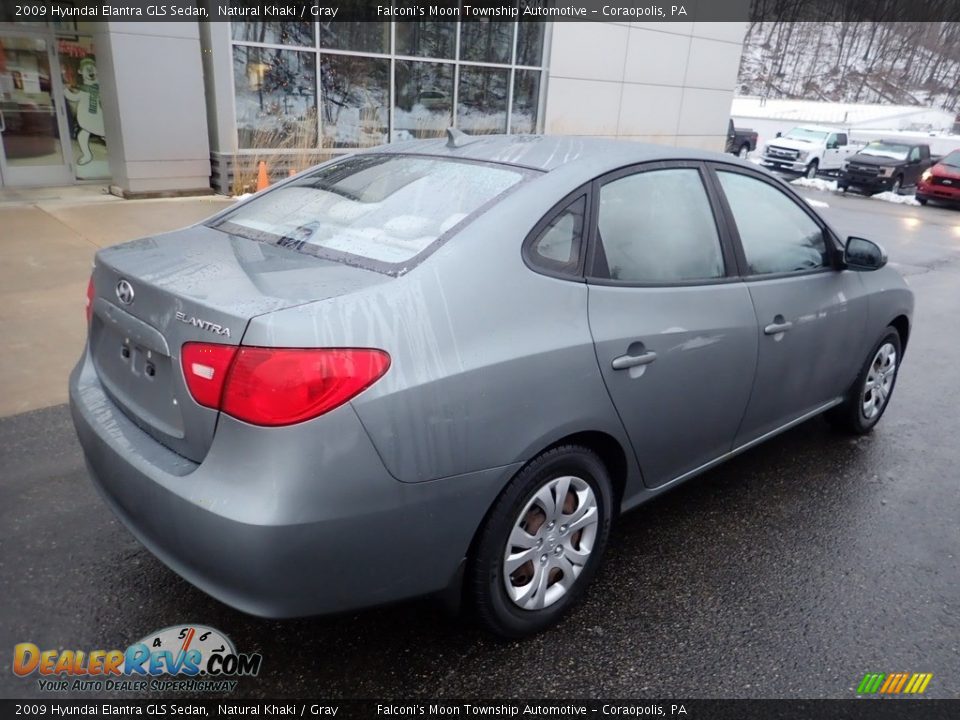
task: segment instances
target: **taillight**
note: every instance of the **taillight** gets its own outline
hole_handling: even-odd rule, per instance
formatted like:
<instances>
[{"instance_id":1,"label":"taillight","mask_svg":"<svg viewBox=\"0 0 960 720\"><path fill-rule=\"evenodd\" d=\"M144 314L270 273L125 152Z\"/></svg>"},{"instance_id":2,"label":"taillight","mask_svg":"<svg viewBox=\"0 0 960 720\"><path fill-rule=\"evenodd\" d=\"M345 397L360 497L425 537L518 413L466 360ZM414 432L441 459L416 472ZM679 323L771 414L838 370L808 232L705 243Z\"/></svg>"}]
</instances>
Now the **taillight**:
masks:
<instances>
[{"instance_id":1,"label":"taillight","mask_svg":"<svg viewBox=\"0 0 960 720\"><path fill-rule=\"evenodd\" d=\"M199 404L219 409L236 418L256 425L277 426L293 424L319 416L345 403L382 377L391 364L387 352L374 349L309 349L242 347L196 343L186 343L182 351L182 366L190 393Z\"/></svg>"},{"instance_id":2,"label":"taillight","mask_svg":"<svg viewBox=\"0 0 960 720\"><path fill-rule=\"evenodd\" d=\"M89 280L86 292L86 304L85 308L87 325L89 325L91 321L93 312L93 304L95 296L95 287L92 275Z\"/></svg>"},{"instance_id":3,"label":"taillight","mask_svg":"<svg viewBox=\"0 0 960 720\"><path fill-rule=\"evenodd\" d=\"M181 350L181 360L184 376L190 393L198 404L215 409L220 409L224 386L227 378L229 368L237 350L236 346L217 344L195 343L185 343Z\"/></svg>"}]
</instances>

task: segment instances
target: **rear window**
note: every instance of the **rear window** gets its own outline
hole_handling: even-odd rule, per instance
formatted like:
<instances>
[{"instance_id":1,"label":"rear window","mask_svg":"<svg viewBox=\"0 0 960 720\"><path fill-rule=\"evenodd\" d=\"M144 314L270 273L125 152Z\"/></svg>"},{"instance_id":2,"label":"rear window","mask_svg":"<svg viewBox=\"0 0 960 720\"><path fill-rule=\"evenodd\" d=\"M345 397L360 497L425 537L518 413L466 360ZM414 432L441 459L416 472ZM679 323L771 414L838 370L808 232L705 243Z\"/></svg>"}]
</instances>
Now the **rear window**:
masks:
<instances>
[{"instance_id":1,"label":"rear window","mask_svg":"<svg viewBox=\"0 0 960 720\"><path fill-rule=\"evenodd\" d=\"M225 232L398 276L411 268L443 240L525 178L528 170L488 164L417 156L363 154L336 161L249 202L215 221L212 226Z\"/></svg>"}]
</instances>

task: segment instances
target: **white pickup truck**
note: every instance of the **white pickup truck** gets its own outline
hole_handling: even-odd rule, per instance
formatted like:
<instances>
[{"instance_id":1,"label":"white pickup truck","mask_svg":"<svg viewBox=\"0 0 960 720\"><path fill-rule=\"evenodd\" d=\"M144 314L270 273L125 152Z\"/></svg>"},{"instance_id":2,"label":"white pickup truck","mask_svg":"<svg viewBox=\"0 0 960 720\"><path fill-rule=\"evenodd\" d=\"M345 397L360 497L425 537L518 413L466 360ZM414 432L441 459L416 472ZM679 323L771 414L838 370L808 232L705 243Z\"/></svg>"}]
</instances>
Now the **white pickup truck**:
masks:
<instances>
[{"instance_id":1,"label":"white pickup truck","mask_svg":"<svg viewBox=\"0 0 960 720\"><path fill-rule=\"evenodd\" d=\"M801 174L813 179L820 172L839 172L847 158L857 152L858 146L849 144L847 132L828 127L809 125L795 127L786 134L770 140L763 148L761 155L761 164L769 169L787 173Z\"/></svg>"}]
</instances>

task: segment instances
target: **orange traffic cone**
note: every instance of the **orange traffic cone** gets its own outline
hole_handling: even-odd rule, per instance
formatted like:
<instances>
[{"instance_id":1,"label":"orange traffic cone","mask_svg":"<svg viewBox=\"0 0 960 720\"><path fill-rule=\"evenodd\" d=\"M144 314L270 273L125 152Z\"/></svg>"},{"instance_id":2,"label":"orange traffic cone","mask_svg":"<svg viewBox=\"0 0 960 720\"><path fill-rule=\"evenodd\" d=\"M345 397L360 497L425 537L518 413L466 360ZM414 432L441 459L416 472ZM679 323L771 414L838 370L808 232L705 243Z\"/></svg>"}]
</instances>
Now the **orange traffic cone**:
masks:
<instances>
[{"instance_id":1,"label":"orange traffic cone","mask_svg":"<svg viewBox=\"0 0 960 720\"><path fill-rule=\"evenodd\" d=\"M267 172L267 166L265 161L260 161L259 163L256 190L258 192L268 187L270 183Z\"/></svg>"}]
</instances>

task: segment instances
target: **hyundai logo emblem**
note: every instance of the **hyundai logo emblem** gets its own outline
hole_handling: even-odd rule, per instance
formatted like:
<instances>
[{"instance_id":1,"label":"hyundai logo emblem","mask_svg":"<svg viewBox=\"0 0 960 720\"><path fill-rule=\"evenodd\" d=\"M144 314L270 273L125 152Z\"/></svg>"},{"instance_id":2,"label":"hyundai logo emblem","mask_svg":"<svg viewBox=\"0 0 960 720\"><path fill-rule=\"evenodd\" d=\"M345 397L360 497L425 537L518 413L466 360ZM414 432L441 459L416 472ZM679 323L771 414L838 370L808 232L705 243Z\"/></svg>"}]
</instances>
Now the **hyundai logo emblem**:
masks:
<instances>
[{"instance_id":1,"label":"hyundai logo emblem","mask_svg":"<svg viewBox=\"0 0 960 720\"><path fill-rule=\"evenodd\" d=\"M116 289L116 295L122 304L129 305L133 302L135 294L132 285L127 280L123 279L118 282Z\"/></svg>"}]
</instances>

